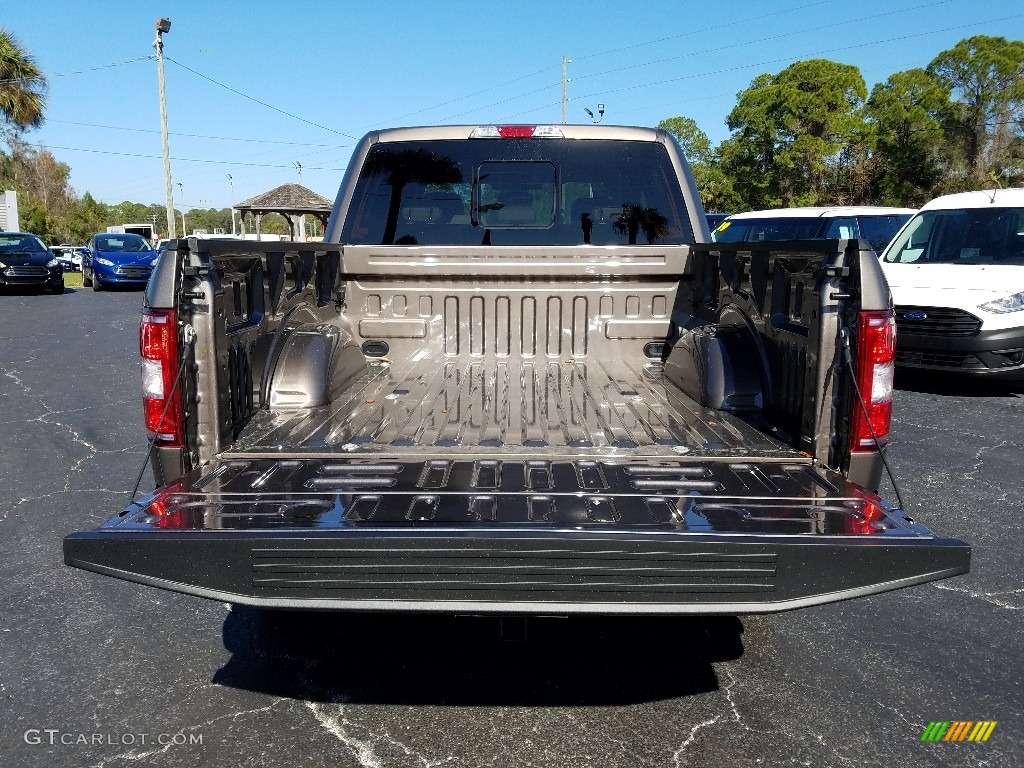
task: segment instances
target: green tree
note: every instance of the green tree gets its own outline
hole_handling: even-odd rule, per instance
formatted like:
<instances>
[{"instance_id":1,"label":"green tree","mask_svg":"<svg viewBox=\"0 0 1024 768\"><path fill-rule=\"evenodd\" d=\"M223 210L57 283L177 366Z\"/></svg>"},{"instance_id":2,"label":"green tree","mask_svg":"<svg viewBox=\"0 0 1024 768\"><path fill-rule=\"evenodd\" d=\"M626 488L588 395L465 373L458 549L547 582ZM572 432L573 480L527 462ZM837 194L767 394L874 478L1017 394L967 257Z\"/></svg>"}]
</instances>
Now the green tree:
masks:
<instances>
[{"instance_id":1,"label":"green tree","mask_svg":"<svg viewBox=\"0 0 1024 768\"><path fill-rule=\"evenodd\" d=\"M67 233L66 216L75 196L68 183L70 168L67 164L59 162L48 150L35 148L13 133L9 133L7 139L11 154L0 151L0 189L12 189L18 193L23 229L37 234L49 242L63 242Z\"/></svg>"},{"instance_id":2,"label":"green tree","mask_svg":"<svg viewBox=\"0 0 1024 768\"><path fill-rule=\"evenodd\" d=\"M691 165L714 162L715 158L708 136L703 132L692 118L681 116L664 119L655 126L670 133L677 139L687 160Z\"/></svg>"},{"instance_id":3,"label":"green tree","mask_svg":"<svg viewBox=\"0 0 1024 768\"><path fill-rule=\"evenodd\" d=\"M671 133L679 142L692 171L704 208L709 211L733 211L742 203L734 189L732 181L722 169L719 156L713 149L709 139L692 118L680 116L666 119L658 123L657 127Z\"/></svg>"},{"instance_id":4,"label":"green tree","mask_svg":"<svg viewBox=\"0 0 1024 768\"><path fill-rule=\"evenodd\" d=\"M187 213L190 228L201 229L205 230L209 233L213 233L218 229L222 229L227 233L231 233L231 213L230 208L218 209L210 208L208 209L193 209Z\"/></svg>"},{"instance_id":5,"label":"green tree","mask_svg":"<svg viewBox=\"0 0 1024 768\"><path fill-rule=\"evenodd\" d=\"M42 124L46 100L46 79L32 57L14 36L4 28L0 28L0 128L16 133Z\"/></svg>"},{"instance_id":6,"label":"green tree","mask_svg":"<svg viewBox=\"0 0 1024 768\"><path fill-rule=\"evenodd\" d=\"M85 244L93 234L104 231L111 219L109 206L94 199L87 191L81 198L75 200L69 209L67 218L68 236L61 239L57 242L69 242L73 244Z\"/></svg>"},{"instance_id":7,"label":"green tree","mask_svg":"<svg viewBox=\"0 0 1024 768\"><path fill-rule=\"evenodd\" d=\"M720 147L723 167L747 207L758 208L826 203L834 192L827 181L842 175L845 161L841 154L844 147L865 141L866 133L862 108L868 89L857 67L821 59L795 62L776 75L764 74L754 79L749 87L739 94L737 104L727 117L727 124L732 134Z\"/></svg>"},{"instance_id":8,"label":"green tree","mask_svg":"<svg viewBox=\"0 0 1024 768\"><path fill-rule=\"evenodd\" d=\"M271 213L263 215L260 219L260 232L263 234L269 234L288 235L289 231L288 221L284 216L278 213ZM256 232L256 222L255 217L251 214L243 214L243 219L245 223L245 230L248 234L252 234ZM230 209L228 212L230 218Z\"/></svg>"},{"instance_id":9,"label":"green tree","mask_svg":"<svg viewBox=\"0 0 1024 768\"><path fill-rule=\"evenodd\" d=\"M124 201L116 205L110 207L110 215L115 219L110 224L142 223L146 223L150 222L150 206L139 203L128 201ZM165 208L164 210L164 217L166 218Z\"/></svg>"},{"instance_id":10,"label":"green tree","mask_svg":"<svg viewBox=\"0 0 1024 768\"><path fill-rule=\"evenodd\" d=\"M1024 41L980 35L962 40L951 49L942 52L929 64L928 71L936 75L951 93L955 103L955 109L948 122L952 137L961 142L970 182L981 186L991 172L1002 173L1013 137L1021 132L1020 122L1024 114Z\"/></svg>"},{"instance_id":11,"label":"green tree","mask_svg":"<svg viewBox=\"0 0 1024 768\"><path fill-rule=\"evenodd\" d=\"M878 201L886 205L918 206L935 196L943 176L944 133L943 124L950 116L952 106L948 91L935 75L923 69L917 68L892 74L885 82L875 85L867 102L865 111L875 130L875 150L881 166L876 182Z\"/></svg>"}]
</instances>

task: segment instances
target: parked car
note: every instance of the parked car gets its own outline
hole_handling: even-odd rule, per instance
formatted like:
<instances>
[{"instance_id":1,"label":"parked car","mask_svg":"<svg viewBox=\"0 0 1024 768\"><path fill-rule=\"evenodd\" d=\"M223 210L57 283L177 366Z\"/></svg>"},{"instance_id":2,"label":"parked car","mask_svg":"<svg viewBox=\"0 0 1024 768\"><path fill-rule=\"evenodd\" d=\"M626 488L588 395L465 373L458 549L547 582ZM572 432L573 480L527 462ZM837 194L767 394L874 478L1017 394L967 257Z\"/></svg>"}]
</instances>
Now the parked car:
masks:
<instances>
[{"instance_id":1,"label":"parked car","mask_svg":"<svg viewBox=\"0 0 1024 768\"><path fill-rule=\"evenodd\" d=\"M48 250L49 250L53 258L60 263L64 271L74 271L74 265L70 256L66 250L60 246L50 246Z\"/></svg>"},{"instance_id":2,"label":"parked car","mask_svg":"<svg viewBox=\"0 0 1024 768\"><path fill-rule=\"evenodd\" d=\"M145 287L157 257L147 239L137 234L105 233L97 233L90 241L88 252L83 261L83 286L99 291L106 287L116 285L132 285Z\"/></svg>"},{"instance_id":3,"label":"parked car","mask_svg":"<svg viewBox=\"0 0 1024 768\"><path fill-rule=\"evenodd\" d=\"M62 265L65 271L77 271L81 269L81 256L78 252L80 249L68 244L62 244L57 246L50 246L49 250Z\"/></svg>"},{"instance_id":4,"label":"parked car","mask_svg":"<svg viewBox=\"0 0 1024 768\"><path fill-rule=\"evenodd\" d=\"M38 236L29 233L0 231L0 287L13 286L36 287L40 289L49 289L55 294L63 294L65 287L63 274L64 268Z\"/></svg>"},{"instance_id":5,"label":"parked car","mask_svg":"<svg viewBox=\"0 0 1024 768\"><path fill-rule=\"evenodd\" d=\"M856 238L867 240L877 255L881 252L904 223L915 213L915 209L905 208L864 206L840 207L800 207L764 210L733 214L715 229L712 238L716 242L771 241L809 239Z\"/></svg>"},{"instance_id":6,"label":"parked car","mask_svg":"<svg viewBox=\"0 0 1024 768\"><path fill-rule=\"evenodd\" d=\"M899 233L882 255L881 265L892 290L898 328L897 367L1024 381L1024 189L1002 189L961 193L939 197L925 205Z\"/></svg>"},{"instance_id":7,"label":"parked car","mask_svg":"<svg viewBox=\"0 0 1024 768\"><path fill-rule=\"evenodd\" d=\"M706 218L710 230L713 231L732 214L725 213L705 213Z\"/></svg>"}]
</instances>

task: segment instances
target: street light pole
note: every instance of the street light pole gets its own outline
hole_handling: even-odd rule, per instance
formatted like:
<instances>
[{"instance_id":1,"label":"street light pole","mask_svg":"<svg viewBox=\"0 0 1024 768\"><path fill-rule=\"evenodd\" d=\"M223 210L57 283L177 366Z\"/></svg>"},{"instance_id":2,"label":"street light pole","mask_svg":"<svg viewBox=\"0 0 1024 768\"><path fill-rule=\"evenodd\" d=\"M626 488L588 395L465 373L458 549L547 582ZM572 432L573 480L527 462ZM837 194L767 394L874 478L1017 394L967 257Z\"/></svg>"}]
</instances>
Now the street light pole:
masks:
<instances>
[{"instance_id":1,"label":"street light pole","mask_svg":"<svg viewBox=\"0 0 1024 768\"><path fill-rule=\"evenodd\" d=\"M171 20L161 17L155 22L156 37L152 46L156 49L157 59L158 83L161 125L167 222L168 228L168 237L172 239L176 237L176 218L174 214L168 135L164 72L163 47L162 35L171 29Z\"/></svg>"},{"instance_id":2,"label":"street light pole","mask_svg":"<svg viewBox=\"0 0 1024 768\"><path fill-rule=\"evenodd\" d=\"M231 174L227 174L227 178L229 182L230 188L230 197L232 232L233 237L236 233L235 222L235 211L233 205L233 178Z\"/></svg>"}]
</instances>

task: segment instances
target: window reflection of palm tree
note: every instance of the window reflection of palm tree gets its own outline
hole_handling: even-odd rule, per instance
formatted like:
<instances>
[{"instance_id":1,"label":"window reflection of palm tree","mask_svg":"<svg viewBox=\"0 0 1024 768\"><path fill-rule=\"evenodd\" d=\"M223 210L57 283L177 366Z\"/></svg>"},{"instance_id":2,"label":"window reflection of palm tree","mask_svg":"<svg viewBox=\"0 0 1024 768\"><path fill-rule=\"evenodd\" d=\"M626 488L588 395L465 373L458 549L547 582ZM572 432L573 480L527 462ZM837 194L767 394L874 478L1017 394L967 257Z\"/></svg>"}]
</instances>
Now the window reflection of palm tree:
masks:
<instances>
[{"instance_id":1,"label":"window reflection of palm tree","mask_svg":"<svg viewBox=\"0 0 1024 768\"><path fill-rule=\"evenodd\" d=\"M659 238L667 237L670 231L667 218L659 213L657 207L647 207L637 204L624 203L622 212L613 224L613 228L617 233L628 235L628 244L635 246L639 232L643 231L648 244L652 244Z\"/></svg>"},{"instance_id":2,"label":"window reflection of palm tree","mask_svg":"<svg viewBox=\"0 0 1024 768\"><path fill-rule=\"evenodd\" d=\"M385 175L391 190L387 219L381 241L382 245L392 244L396 233L403 191L408 183L419 183L443 185L463 182L463 175L456 161L451 158L421 149L412 149L395 152L382 152L370 155L361 172L365 176Z\"/></svg>"},{"instance_id":3,"label":"window reflection of palm tree","mask_svg":"<svg viewBox=\"0 0 1024 768\"><path fill-rule=\"evenodd\" d=\"M583 234L583 238L584 244L591 244L591 235L594 225L593 220L590 214L586 212L580 213L580 221Z\"/></svg>"}]
</instances>

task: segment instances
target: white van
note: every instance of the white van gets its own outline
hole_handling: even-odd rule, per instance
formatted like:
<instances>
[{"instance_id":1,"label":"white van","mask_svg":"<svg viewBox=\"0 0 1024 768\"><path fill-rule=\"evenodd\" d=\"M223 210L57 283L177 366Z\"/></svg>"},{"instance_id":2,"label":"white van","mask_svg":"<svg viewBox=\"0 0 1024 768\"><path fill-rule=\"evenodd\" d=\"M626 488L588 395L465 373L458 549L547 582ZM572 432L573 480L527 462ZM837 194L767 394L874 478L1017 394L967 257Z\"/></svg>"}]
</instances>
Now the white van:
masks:
<instances>
[{"instance_id":1,"label":"white van","mask_svg":"<svg viewBox=\"0 0 1024 768\"><path fill-rule=\"evenodd\" d=\"M999 189L941 196L925 205L894 238L882 256L882 267L890 286L896 308L898 367L945 371L1024 381L1024 189Z\"/></svg>"},{"instance_id":2,"label":"white van","mask_svg":"<svg viewBox=\"0 0 1024 768\"><path fill-rule=\"evenodd\" d=\"M877 253L881 253L899 229L915 213L917 209L879 206L825 206L771 209L733 214L715 228L711 238L716 242L769 241L815 239L865 239Z\"/></svg>"}]
</instances>

